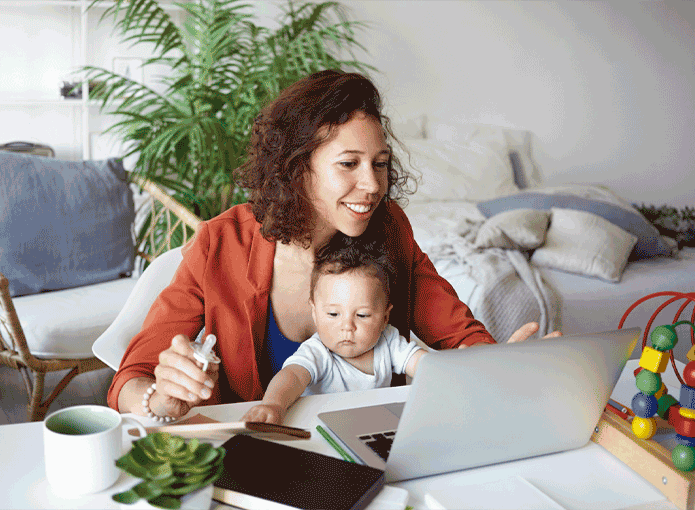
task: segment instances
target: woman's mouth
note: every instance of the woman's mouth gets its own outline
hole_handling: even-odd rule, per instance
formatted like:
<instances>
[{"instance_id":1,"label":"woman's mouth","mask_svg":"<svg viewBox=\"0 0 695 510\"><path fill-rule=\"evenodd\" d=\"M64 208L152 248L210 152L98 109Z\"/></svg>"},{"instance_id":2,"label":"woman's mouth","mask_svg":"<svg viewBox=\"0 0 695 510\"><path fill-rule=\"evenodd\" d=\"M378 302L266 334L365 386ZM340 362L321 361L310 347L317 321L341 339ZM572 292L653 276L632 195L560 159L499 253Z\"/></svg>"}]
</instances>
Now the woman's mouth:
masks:
<instances>
[{"instance_id":1,"label":"woman's mouth","mask_svg":"<svg viewBox=\"0 0 695 510\"><path fill-rule=\"evenodd\" d=\"M353 212L357 214L366 214L370 212L373 208L373 204L368 204L360 203L362 204L354 203L350 203L344 202L344 205Z\"/></svg>"}]
</instances>

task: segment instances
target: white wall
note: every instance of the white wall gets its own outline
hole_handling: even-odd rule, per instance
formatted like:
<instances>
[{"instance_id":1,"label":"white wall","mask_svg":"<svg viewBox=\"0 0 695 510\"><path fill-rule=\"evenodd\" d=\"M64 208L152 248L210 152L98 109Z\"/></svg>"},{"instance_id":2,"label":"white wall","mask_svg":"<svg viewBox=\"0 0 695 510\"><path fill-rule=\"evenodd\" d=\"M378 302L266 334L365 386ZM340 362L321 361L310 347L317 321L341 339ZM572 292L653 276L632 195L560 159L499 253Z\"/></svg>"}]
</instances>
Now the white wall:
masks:
<instances>
[{"instance_id":1,"label":"white wall","mask_svg":"<svg viewBox=\"0 0 695 510\"><path fill-rule=\"evenodd\" d=\"M630 1L376 0L343 0L354 18L371 24L359 37L370 53L358 55L379 69L376 78L395 122L426 113L432 117L498 124L531 130L535 135L536 155L549 182L603 182L634 202L695 206L695 1ZM0 97L58 97L58 84L77 63L79 50L70 42L79 37L79 29L65 7L41 7L43 16L29 15L36 7L0 7ZM15 106L0 103L0 143L16 139L53 142L61 158L80 159L80 111L69 106ZM91 27L88 60L110 68L113 57L131 53L115 43L108 29ZM269 0L254 4L259 15L275 16L283 0ZM93 129L102 127L95 119Z\"/></svg>"},{"instance_id":2,"label":"white wall","mask_svg":"<svg viewBox=\"0 0 695 510\"><path fill-rule=\"evenodd\" d=\"M406 0L343 0L355 19L367 21L372 25L360 37L370 54L361 56L379 69L377 80L394 121L404 120L424 113L445 119L498 124L531 130L535 135L536 156L550 182L603 182L633 202L695 206L695 2L594 1Z\"/></svg>"}]
</instances>

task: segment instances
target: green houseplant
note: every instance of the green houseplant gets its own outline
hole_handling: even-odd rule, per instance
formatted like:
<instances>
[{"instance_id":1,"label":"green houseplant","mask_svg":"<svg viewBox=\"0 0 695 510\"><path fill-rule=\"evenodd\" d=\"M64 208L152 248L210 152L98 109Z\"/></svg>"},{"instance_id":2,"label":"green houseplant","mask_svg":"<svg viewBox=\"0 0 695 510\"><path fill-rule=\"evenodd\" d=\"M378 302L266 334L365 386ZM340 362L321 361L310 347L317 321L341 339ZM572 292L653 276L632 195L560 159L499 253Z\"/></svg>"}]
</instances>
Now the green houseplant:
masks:
<instances>
[{"instance_id":1,"label":"green houseplant","mask_svg":"<svg viewBox=\"0 0 695 510\"><path fill-rule=\"evenodd\" d=\"M285 87L306 75L322 69L350 69L365 72L374 68L355 60L353 49L362 47L356 37L356 29L363 28L363 23L349 20L342 6L335 2L287 2L274 29L261 26L253 13L253 6L240 0L199 0L178 4L186 13L181 27L176 24L158 0L117 0L101 17L113 20L118 34L133 46L146 44L152 51L142 67L156 66L167 71L157 73L158 87L151 87L102 68L91 66L84 67L85 79L94 86L92 97L98 100L102 110L115 115L117 120L109 130L117 135L127 148L125 156L136 155L135 173L171 190L175 198L204 220L220 213L233 204L245 201L245 192L233 183L232 171L243 162L253 120L263 106Z\"/></svg>"}]
</instances>

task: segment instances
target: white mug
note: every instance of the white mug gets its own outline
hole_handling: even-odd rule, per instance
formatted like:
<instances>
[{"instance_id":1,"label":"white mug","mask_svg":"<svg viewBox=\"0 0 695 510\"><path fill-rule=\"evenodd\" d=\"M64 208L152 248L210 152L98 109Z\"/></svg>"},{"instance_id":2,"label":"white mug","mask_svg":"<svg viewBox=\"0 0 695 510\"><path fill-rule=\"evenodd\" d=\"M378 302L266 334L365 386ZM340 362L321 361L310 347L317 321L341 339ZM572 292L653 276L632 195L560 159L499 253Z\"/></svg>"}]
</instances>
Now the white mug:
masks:
<instances>
[{"instance_id":1,"label":"white mug","mask_svg":"<svg viewBox=\"0 0 695 510\"><path fill-rule=\"evenodd\" d=\"M62 495L73 496L95 493L110 487L118 479L120 471L114 462L124 454L122 440L122 425L125 421L136 427L143 438L147 433L144 428L137 420L122 416L116 411L108 407L97 405L84 405L71 407L56 411L45 418L43 427L45 468L47 478L54 491Z\"/></svg>"}]
</instances>

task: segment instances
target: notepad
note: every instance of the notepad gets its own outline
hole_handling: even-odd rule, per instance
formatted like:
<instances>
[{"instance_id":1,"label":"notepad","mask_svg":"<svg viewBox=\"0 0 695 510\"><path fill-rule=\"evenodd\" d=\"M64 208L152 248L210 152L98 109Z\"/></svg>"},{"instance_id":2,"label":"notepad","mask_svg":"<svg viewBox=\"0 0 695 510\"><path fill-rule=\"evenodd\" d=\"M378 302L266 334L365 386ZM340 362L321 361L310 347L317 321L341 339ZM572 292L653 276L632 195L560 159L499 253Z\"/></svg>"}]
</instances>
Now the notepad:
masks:
<instances>
[{"instance_id":1,"label":"notepad","mask_svg":"<svg viewBox=\"0 0 695 510\"><path fill-rule=\"evenodd\" d=\"M214 499L226 504L249 510L326 510L363 510L383 487L384 472L364 465L352 463L314 452L307 451L245 435L237 435L222 445L227 452L224 459L224 473L214 484Z\"/></svg>"}]
</instances>

